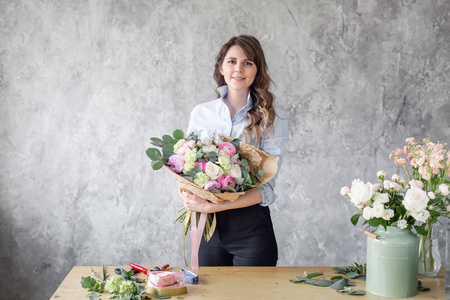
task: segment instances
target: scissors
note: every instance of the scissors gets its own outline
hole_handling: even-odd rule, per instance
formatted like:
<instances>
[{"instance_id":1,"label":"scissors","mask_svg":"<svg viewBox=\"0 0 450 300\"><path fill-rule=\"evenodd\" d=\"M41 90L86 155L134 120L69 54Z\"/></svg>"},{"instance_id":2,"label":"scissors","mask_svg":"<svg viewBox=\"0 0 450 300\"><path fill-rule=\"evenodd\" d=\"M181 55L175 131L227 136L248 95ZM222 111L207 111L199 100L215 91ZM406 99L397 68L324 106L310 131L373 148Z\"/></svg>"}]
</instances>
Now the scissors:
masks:
<instances>
[{"instance_id":1,"label":"scissors","mask_svg":"<svg viewBox=\"0 0 450 300\"><path fill-rule=\"evenodd\" d=\"M161 267L161 268L156 266L154 269L149 270L145 268L135 264L131 263L129 264L132 269L130 270L137 272L141 272L147 275L148 275L149 272L158 271L165 271L169 266L169 264L167 264Z\"/></svg>"}]
</instances>

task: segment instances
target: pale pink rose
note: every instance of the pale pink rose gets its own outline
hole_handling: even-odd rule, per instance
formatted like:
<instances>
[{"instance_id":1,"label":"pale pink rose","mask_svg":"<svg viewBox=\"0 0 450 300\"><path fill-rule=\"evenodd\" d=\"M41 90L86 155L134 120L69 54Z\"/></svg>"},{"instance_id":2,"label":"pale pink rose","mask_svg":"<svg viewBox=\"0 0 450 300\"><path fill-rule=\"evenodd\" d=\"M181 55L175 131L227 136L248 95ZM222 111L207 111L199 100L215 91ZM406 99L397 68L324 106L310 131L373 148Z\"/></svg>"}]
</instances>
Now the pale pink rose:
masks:
<instances>
[{"instance_id":1,"label":"pale pink rose","mask_svg":"<svg viewBox=\"0 0 450 300\"><path fill-rule=\"evenodd\" d=\"M378 192L380 190L381 186L379 183L377 183L373 185L373 190L374 192Z\"/></svg>"},{"instance_id":2,"label":"pale pink rose","mask_svg":"<svg viewBox=\"0 0 450 300\"><path fill-rule=\"evenodd\" d=\"M397 181L399 180L400 176L398 174L394 174L392 177L392 180L396 182Z\"/></svg>"},{"instance_id":3,"label":"pale pink rose","mask_svg":"<svg viewBox=\"0 0 450 300\"><path fill-rule=\"evenodd\" d=\"M342 196L346 196L349 192L350 194L350 188L347 186L345 186L341 188L340 193Z\"/></svg>"},{"instance_id":4,"label":"pale pink rose","mask_svg":"<svg viewBox=\"0 0 450 300\"><path fill-rule=\"evenodd\" d=\"M234 164L238 164L236 165L242 166L242 164L240 160L241 159L236 158L238 159L233 160L232 163Z\"/></svg>"},{"instance_id":5,"label":"pale pink rose","mask_svg":"<svg viewBox=\"0 0 450 300\"><path fill-rule=\"evenodd\" d=\"M441 184L439 187L439 189L442 195L446 196L449 195L449 186L446 184Z\"/></svg>"},{"instance_id":6,"label":"pale pink rose","mask_svg":"<svg viewBox=\"0 0 450 300\"><path fill-rule=\"evenodd\" d=\"M208 190L212 188L221 188L221 186L219 182L214 180L212 180L208 181L204 186L203 189Z\"/></svg>"},{"instance_id":7,"label":"pale pink rose","mask_svg":"<svg viewBox=\"0 0 450 300\"><path fill-rule=\"evenodd\" d=\"M386 181L385 179L383 188L386 190L390 190L391 186L390 188L391 181L387 180Z\"/></svg>"},{"instance_id":8,"label":"pale pink rose","mask_svg":"<svg viewBox=\"0 0 450 300\"><path fill-rule=\"evenodd\" d=\"M411 188L416 188L423 189L423 182L418 180L413 179L413 180L410 181L409 184Z\"/></svg>"},{"instance_id":9,"label":"pale pink rose","mask_svg":"<svg viewBox=\"0 0 450 300\"><path fill-rule=\"evenodd\" d=\"M221 177L219 181L222 187L229 187L234 189L236 185L234 178L230 174L226 174Z\"/></svg>"},{"instance_id":10,"label":"pale pink rose","mask_svg":"<svg viewBox=\"0 0 450 300\"><path fill-rule=\"evenodd\" d=\"M236 153L236 149L234 145L232 143L228 142L224 142L219 146L219 150L221 150L225 152L228 156L233 157Z\"/></svg>"},{"instance_id":11,"label":"pale pink rose","mask_svg":"<svg viewBox=\"0 0 450 300\"><path fill-rule=\"evenodd\" d=\"M408 154L409 152L409 147L405 145L403 150L405 154Z\"/></svg>"},{"instance_id":12,"label":"pale pink rose","mask_svg":"<svg viewBox=\"0 0 450 300\"><path fill-rule=\"evenodd\" d=\"M364 209L365 205L364 204L361 204L356 206L358 209Z\"/></svg>"},{"instance_id":13,"label":"pale pink rose","mask_svg":"<svg viewBox=\"0 0 450 300\"><path fill-rule=\"evenodd\" d=\"M413 212L418 212L422 211L426 208L429 201L429 199L426 193L422 189L416 188L410 188L406 193L403 201L402 202L404 206L408 211Z\"/></svg>"},{"instance_id":14,"label":"pale pink rose","mask_svg":"<svg viewBox=\"0 0 450 300\"><path fill-rule=\"evenodd\" d=\"M195 141L191 140L191 141L185 143L178 149L176 154L184 156L186 153L188 151L193 149L195 145Z\"/></svg>"},{"instance_id":15,"label":"pale pink rose","mask_svg":"<svg viewBox=\"0 0 450 300\"><path fill-rule=\"evenodd\" d=\"M394 189L392 190L399 192L404 188L402 186L395 182L391 182L390 185L390 189Z\"/></svg>"},{"instance_id":16,"label":"pale pink rose","mask_svg":"<svg viewBox=\"0 0 450 300\"><path fill-rule=\"evenodd\" d=\"M403 152L403 150L398 148L396 149L395 149L394 153L397 155L401 155Z\"/></svg>"},{"instance_id":17,"label":"pale pink rose","mask_svg":"<svg viewBox=\"0 0 450 300\"><path fill-rule=\"evenodd\" d=\"M377 177L378 179L383 178L386 176L386 172L383 170L381 170L377 172Z\"/></svg>"},{"instance_id":18,"label":"pale pink rose","mask_svg":"<svg viewBox=\"0 0 450 300\"><path fill-rule=\"evenodd\" d=\"M431 200L435 199L435 194L431 191L430 190L427 194L428 196Z\"/></svg>"},{"instance_id":19,"label":"pale pink rose","mask_svg":"<svg viewBox=\"0 0 450 300\"><path fill-rule=\"evenodd\" d=\"M168 163L172 170L177 173L179 174L182 170L185 162L183 156L176 154L169 156L169 160Z\"/></svg>"}]
</instances>

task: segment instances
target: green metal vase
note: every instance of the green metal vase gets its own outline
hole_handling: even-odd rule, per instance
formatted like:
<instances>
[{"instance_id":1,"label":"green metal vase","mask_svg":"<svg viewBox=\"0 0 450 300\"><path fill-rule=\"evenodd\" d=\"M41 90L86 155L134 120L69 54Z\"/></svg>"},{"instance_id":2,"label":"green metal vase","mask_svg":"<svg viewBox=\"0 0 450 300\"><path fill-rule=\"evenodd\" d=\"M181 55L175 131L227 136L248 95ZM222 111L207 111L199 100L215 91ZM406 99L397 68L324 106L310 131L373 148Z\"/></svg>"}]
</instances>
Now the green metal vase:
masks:
<instances>
[{"instance_id":1,"label":"green metal vase","mask_svg":"<svg viewBox=\"0 0 450 300\"><path fill-rule=\"evenodd\" d=\"M377 239L369 236L367 239L367 261L366 284L366 290L371 293L382 297L401 298L405 298L415 296L418 292L418 264L419 238L409 230L403 230L395 226L387 226L386 231L383 226L379 226L372 232L380 237Z\"/></svg>"}]
</instances>

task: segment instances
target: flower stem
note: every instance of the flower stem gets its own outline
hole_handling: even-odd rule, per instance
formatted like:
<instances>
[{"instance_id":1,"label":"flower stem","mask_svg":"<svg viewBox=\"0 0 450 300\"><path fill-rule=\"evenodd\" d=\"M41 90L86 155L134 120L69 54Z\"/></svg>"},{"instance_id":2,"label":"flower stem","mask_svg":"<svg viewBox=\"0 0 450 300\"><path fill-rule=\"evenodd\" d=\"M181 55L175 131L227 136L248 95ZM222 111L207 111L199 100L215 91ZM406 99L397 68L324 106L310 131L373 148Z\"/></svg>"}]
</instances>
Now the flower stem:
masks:
<instances>
[{"instance_id":1,"label":"flower stem","mask_svg":"<svg viewBox=\"0 0 450 300\"><path fill-rule=\"evenodd\" d=\"M434 260L432 250L433 245L432 236L432 226L427 222L428 229L428 233L427 237L429 242L428 245L428 252L429 266L429 271L433 271L434 265Z\"/></svg>"}]
</instances>

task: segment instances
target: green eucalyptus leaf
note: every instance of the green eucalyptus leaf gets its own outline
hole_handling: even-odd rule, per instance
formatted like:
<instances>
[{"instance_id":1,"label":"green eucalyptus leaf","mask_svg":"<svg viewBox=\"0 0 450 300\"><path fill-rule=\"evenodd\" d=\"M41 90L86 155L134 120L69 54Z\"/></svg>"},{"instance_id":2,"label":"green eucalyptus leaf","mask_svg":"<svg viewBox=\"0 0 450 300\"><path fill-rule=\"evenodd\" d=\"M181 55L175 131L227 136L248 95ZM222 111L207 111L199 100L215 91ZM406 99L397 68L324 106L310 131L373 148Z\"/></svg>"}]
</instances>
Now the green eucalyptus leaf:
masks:
<instances>
[{"instance_id":1,"label":"green eucalyptus leaf","mask_svg":"<svg viewBox=\"0 0 450 300\"><path fill-rule=\"evenodd\" d=\"M180 140L184 138L184 134L182 130L178 129L176 129L173 133L173 137L178 140Z\"/></svg>"},{"instance_id":2,"label":"green eucalyptus leaf","mask_svg":"<svg viewBox=\"0 0 450 300\"><path fill-rule=\"evenodd\" d=\"M153 170L157 170L161 169L164 165L165 164L161 161L153 161L152 160L151 165L153 169Z\"/></svg>"},{"instance_id":3,"label":"green eucalyptus leaf","mask_svg":"<svg viewBox=\"0 0 450 300\"><path fill-rule=\"evenodd\" d=\"M356 272L348 272L347 274L347 278L350 279L351 279L361 276Z\"/></svg>"},{"instance_id":4,"label":"green eucalyptus leaf","mask_svg":"<svg viewBox=\"0 0 450 300\"><path fill-rule=\"evenodd\" d=\"M257 172L259 177L262 177L264 175L264 171L262 170L258 170L258 172Z\"/></svg>"},{"instance_id":5,"label":"green eucalyptus leaf","mask_svg":"<svg viewBox=\"0 0 450 300\"><path fill-rule=\"evenodd\" d=\"M166 144L165 143L163 140L162 140L158 138L152 138L150 139L152 144L156 146L161 147Z\"/></svg>"},{"instance_id":6,"label":"green eucalyptus leaf","mask_svg":"<svg viewBox=\"0 0 450 300\"><path fill-rule=\"evenodd\" d=\"M167 296L153 295L155 299L167 299L171 298L171 296Z\"/></svg>"},{"instance_id":7,"label":"green eucalyptus leaf","mask_svg":"<svg viewBox=\"0 0 450 300\"><path fill-rule=\"evenodd\" d=\"M307 275L306 276L307 279L311 279L322 275L324 274L320 272L313 272L315 273L310 273Z\"/></svg>"},{"instance_id":8,"label":"green eucalyptus leaf","mask_svg":"<svg viewBox=\"0 0 450 300\"><path fill-rule=\"evenodd\" d=\"M164 157L170 156L169 157L174 154L174 150L173 146L167 144L162 147L162 151L164 155Z\"/></svg>"},{"instance_id":9,"label":"green eucalyptus leaf","mask_svg":"<svg viewBox=\"0 0 450 300\"><path fill-rule=\"evenodd\" d=\"M306 280L305 283L306 283L318 286L325 287L330 287L332 284L332 282L328 280L322 279L320 280Z\"/></svg>"},{"instance_id":10,"label":"green eucalyptus leaf","mask_svg":"<svg viewBox=\"0 0 450 300\"><path fill-rule=\"evenodd\" d=\"M173 144L174 143L174 139L169 135L166 134L162 136L162 140L167 143L169 144Z\"/></svg>"},{"instance_id":11,"label":"green eucalyptus leaf","mask_svg":"<svg viewBox=\"0 0 450 300\"><path fill-rule=\"evenodd\" d=\"M160 153L159 149L153 148L148 148L146 151L147 156L152 160L155 161L160 160L161 156L161 151Z\"/></svg>"},{"instance_id":12,"label":"green eucalyptus leaf","mask_svg":"<svg viewBox=\"0 0 450 300\"><path fill-rule=\"evenodd\" d=\"M331 285L330 288L337 290L339 290L344 289L347 285L348 280L346 278L342 278Z\"/></svg>"},{"instance_id":13,"label":"green eucalyptus leaf","mask_svg":"<svg viewBox=\"0 0 450 300\"><path fill-rule=\"evenodd\" d=\"M231 143L236 147L234 148L238 148L240 141L238 138L236 138L231 141Z\"/></svg>"}]
</instances>

